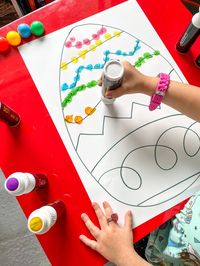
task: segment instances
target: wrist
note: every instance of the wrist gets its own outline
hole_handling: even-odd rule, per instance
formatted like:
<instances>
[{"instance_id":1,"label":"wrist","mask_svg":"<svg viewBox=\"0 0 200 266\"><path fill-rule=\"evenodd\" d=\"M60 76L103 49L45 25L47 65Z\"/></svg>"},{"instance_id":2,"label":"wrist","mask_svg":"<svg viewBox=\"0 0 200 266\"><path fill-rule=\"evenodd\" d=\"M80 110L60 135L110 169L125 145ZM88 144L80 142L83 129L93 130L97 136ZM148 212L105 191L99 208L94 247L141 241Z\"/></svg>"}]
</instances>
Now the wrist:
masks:
<instances>
[{"instance_id":1,"label":"wrist","mask_svg":"<svg viewBox=\"0 0 200 266\"><path fill-rule=\"evenodd\" d=\"M132 249L125 251L127 252L122 251L124 252L121 252L122 257L121 255L115 263L117 266L130 266L139 265L135 263L139 262L138 261L138 257L140 259L139 255L138 255L134 249L133 247Z\"/></svg>"},{"instance_id":2,"label":"wrist","mask_svg":"<svg viewBox=\"0 0 200 266\"><path fill-rule=\"evenodd\" d=\"M159 80L159 77L157 77L145 76L144 79L142 87L141 85L141 90L140 92L146 95L151 96L155 93L155 90Z\"/></svg>"}]
</instances>

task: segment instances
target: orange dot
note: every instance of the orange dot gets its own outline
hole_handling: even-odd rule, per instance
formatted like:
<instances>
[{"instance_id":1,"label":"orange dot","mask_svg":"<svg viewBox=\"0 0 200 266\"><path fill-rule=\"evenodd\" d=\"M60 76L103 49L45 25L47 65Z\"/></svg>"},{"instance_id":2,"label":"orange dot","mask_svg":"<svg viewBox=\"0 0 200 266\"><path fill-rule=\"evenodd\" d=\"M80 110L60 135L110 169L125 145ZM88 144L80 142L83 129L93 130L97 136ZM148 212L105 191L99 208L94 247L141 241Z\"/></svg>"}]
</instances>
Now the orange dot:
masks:
<instances>
[{"instance_id":1,"label":"orange dot","mask_svg":"<svg viewBox=\"0 0 200 266\"><path fill-rule=\"evenodd\" d=\"M88 107L85 108L85 113L88 115L92 115L96 110L96 108Z\"/></svg>"},{"instance_id":2,"label":"orange dot","mask_svg":"<svg viewBox=\"0 0 200 266\"><path fill-rule=\"evenodd\" d=\"M74 123L81 124L83 122L83 118L80 116L76 116L74 120L76 122Z\"/></svg>"},{"instance_id":3,"label":"orange dot","mask_svg":"<svg viewBox=\"0 0 200 266\"><path fill-rule=\"evenodd\" d=\"M73 115L68 115L65 117L65 121L68 123L72 123L73 121Z\"/></svg>"}]
</instances>

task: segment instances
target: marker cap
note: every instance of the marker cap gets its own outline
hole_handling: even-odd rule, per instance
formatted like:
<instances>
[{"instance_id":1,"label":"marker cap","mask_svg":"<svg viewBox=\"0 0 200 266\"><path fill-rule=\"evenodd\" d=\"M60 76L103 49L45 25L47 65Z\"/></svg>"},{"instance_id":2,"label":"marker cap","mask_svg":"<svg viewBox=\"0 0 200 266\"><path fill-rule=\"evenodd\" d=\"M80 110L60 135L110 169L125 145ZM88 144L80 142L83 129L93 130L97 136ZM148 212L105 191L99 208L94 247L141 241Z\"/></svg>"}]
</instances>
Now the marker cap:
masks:
<instances>
[{"instance_id":1,"label":"marker cap","mask_svg":"<svg viewBox=\"0 0 200 266\"><path fill-rule=\"evenodd\" d=\"M28 219L28 230L35 234L43 234L50 230L50 229L55 223L57 219L57 214L56 210L52 207L47 205L48 206L44 206L32 212Z\"/></svg>"},{"instance_id":2,"label":"marker cap","mask_svg":"<svg viewBox=\"0 0 200 266\"><path fill-rule=\"evenodd\" d=\"M8 179L6 183L6 186L9 191L14 191L18 188L19 184L19 182L17 178L12 177Z\"/></svg>"},{"instance_id":3,"label":"marker cap","mask_svg":"<svg viewBox=\"0 0 200 266\"><path fill-rule=\"evenodd\" d=\"M122 64L121 65L120 61L114 60L110 60L112 61L109 61L105 64L104 69L104 73L105 77L111 81L117 81L121 79L123 77L124 73L124 68Z\"/></svg>"},{"instance_id":4,"label":"marker cap","mask_svg":"<svg viewBox=\"0 0 200 266\"><path fill-rule=\"evenodd\" d=\"M105 65L103 70L102 81L102 93L101 100L106 104L112 104L115 100L115 98L111 98L107 97L104 96L107 90L112 90L116 89L121 85L124 73L124 66L117 60L109 60Z\"/></svg>"},{"instance_id":5,"label":"marker cap","mask_svg":"<svg viewBox=\"0 0 200 266\"><path fill-rule=\"evenodd\" d=\"M4 186L7 192L14 196L19 196L23 194L26 194L32 191L35 187L36 183L35 179L33 175L28 173L17 172L12 174L6 179Z\"/></svg>"}]
</instances>

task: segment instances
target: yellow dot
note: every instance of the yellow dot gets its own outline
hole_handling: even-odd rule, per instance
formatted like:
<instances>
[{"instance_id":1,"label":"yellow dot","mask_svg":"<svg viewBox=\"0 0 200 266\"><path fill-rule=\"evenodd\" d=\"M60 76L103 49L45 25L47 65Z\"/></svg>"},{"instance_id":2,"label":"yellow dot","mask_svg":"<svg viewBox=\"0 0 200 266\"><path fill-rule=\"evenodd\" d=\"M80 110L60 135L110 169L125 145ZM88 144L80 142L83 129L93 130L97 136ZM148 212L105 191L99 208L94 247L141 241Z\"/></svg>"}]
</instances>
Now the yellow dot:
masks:
<instances>
[{"instance_id":1,"label":"yellow dot","mask_svg":"<svg viewBox=\"0 0 200 266\"><path fill-rule=\"evenodd\" d=\"M93 45L89 45L91 46L89 47L91 51L95 51L96 49L96 45L92 44Z\"/></svg>"},{"instance_id":2,"label":"yellow dot","mask_svg":"<svg viewBox=\"0 0 200 266\"><path fill-rule=\"evenodd\" d=\"M83 50L78 53L81 58L84 59L85 59L85 51Z\"/></svg>"},{"instance_id":3,"label":"yellow dot","mask_svg":"<svg viewBox=\"0 0 200 266\"><path fill-rule=\"evenodd\" d=\"M78 63L78 58L76 57L72 57L71 60L71 62L75 63L74 64Z\"/></svg>"},{"instance_id":4,"label":"yellow dot","mask_svg":"<svg viewBox=\"0 0 200 266\"><path fill-rule=\"evenodd\" d=\"M108 40L112 38L111 34L107 33L104 35L104 38Z\"/></svg>"},{"instance_id":5,"label":"yellow dot","mask_svg":"<svg viewBox=\"0 0 200 266\"><path fill-rule=\"evenodd\" d=\"M68 64L64 62L62 62L60 66L62 70L66 70L68 68Z\"/></svg>"},{"instance_id":6,"label":"yellow dot","mask_svg":"<svg viewBox=\"0 0 200 266\"><path fill-rule=\"evenodd\" d=\"M102 45L102 41L101 40L97 40L96 39L95 44L98 46Z\"/></svg>"},{"instance_id":7,"label":"yellow dot","mask_svg":"<svg viewBox=\"0 0 200 266\"><path fill-rule=\"evenodd\" d=\"M38 217L35 217L31 219L29 223L29 226L31 230L36 232L40 230L42 228L43 224L43 223L42 219Z\"/></svg>"},{"instance_id":8,"label":"yellow dot","mask_svg":"<svg viewBox=\"0 0 200 266\"><path fill-rule=\"evenodd\" d=\"M122 32L115 32L112 34L116 37L120 37L121 33Z\"/></svg>"},{"instance_id":9,"label":"yellow dot","mask_svg":"<svg viewBox=\"0 0 200 266\"><path fill-rule=\"evenodd\" d=\"M6 36L6 38L8 41L10 45L14 46L18 46L21 42L21 37L18 32L14 31L9 31Z\"/></svg>"}]
</instances>

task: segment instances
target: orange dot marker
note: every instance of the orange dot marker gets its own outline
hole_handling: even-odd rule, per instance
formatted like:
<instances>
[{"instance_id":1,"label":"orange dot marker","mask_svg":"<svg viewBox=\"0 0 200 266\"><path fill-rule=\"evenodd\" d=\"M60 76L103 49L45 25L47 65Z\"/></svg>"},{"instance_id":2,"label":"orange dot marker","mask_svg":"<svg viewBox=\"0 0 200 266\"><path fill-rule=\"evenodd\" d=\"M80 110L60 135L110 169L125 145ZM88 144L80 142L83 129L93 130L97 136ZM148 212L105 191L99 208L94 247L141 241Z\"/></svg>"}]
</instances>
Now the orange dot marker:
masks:
<instances>
[{"instance_id":1,"label":"orange dot marker","mask_svg":"<svg viewBox=\"0 0 200 266\"><path fill-rule=\"evenodd\" d=\"M74 120L76 122L74 123L81 124L83 122L83 118L80 116L76 116Z\"/></svg>"},{"instance_id":2,"label":"orange dot marker","mask_svg":"<svg viewBox=\"0 0 200 266\"><path fill-rule=\"evenodd\" d=\"M96 108L88 107L85 108L85 113L88 115L92 115L96 110Z\"/></svg>"}]
</instances>

